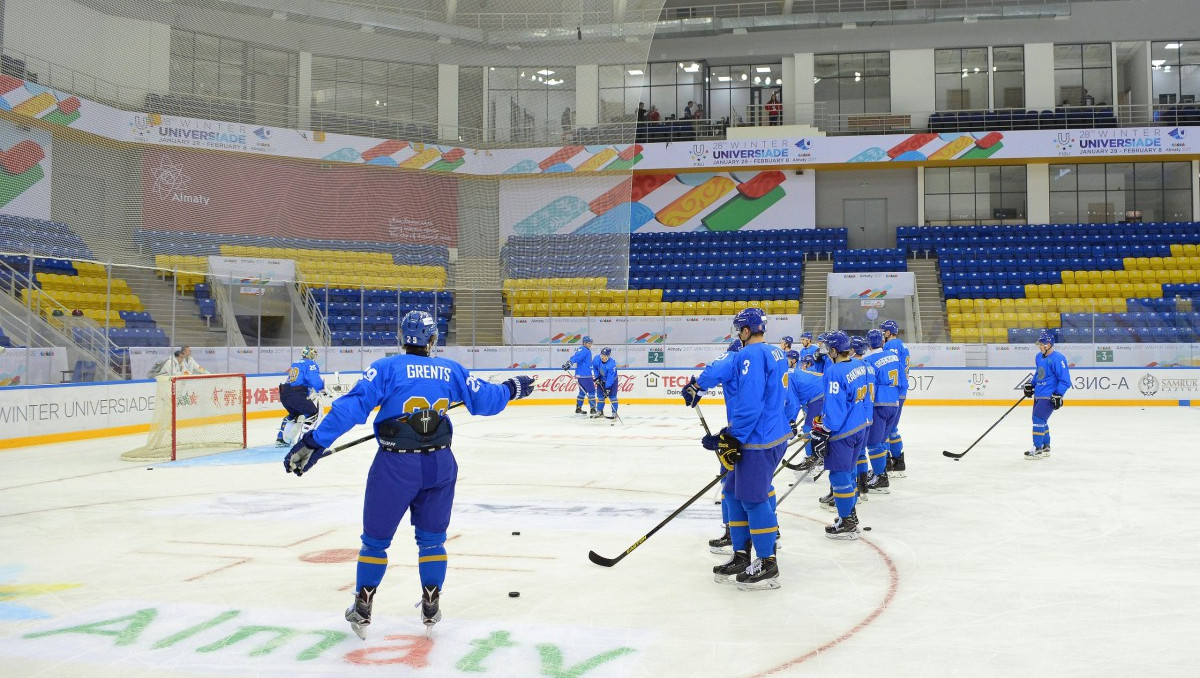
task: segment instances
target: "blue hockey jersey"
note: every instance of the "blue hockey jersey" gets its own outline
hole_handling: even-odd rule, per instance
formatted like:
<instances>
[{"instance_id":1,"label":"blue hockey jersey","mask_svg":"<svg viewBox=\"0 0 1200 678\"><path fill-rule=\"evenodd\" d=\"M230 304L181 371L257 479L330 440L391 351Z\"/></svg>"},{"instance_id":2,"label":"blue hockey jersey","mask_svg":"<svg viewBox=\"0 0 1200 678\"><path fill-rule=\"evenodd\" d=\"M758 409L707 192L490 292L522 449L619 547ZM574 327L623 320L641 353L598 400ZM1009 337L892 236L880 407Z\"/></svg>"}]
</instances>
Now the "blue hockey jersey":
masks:
<instances>
[{"instance_id":1,"label":"blue hockey jersey","mask_svg":"<svg viewBox=\"0 0 1200 678\"><path fill-rule=\"evenodd\" d=\"M908 349L898 337L894 337L883 344L883 350L890 350L896 353L900 360L901 372L898 376L898 380L897 384L899 395L901 399L905 398L907 393L909 384L908 377L910 365L910 354Z\"/></svg>"},{"instance_id":2,"label":"blue hockey jersey","mask_svg":"<svg viewBox=\"0 0 1200 678\"><path fill-rule=\"evenodd\" d=\"M281 385L290 386L305 386L314 391L320 391L324 389L325 385L316 362L309 359L301 359L291 364Z\"/></svg>"},{"instance_id":3,"label":"blue hockey jersey","mask_svg":"<svg viewBox=\"0 0 1200 678\"><path fill-rule=\"evenodd\" d=\"M494 415L505 409L510 397L509 388L503 384L492 384L471 376L463 366L449 359L408 354L401 354L374 361L352 390L334 401L327 417L313 432L313 438L319 444L326 447L355 425L365 423L376 405L380 408L375 421L383 421L420 409L432 409L443 412L456 402L462 402L472 415Z\"/></svg>"},{"instance_id":4,"label":"blue hockey jersey","mask_svg":"<svg viewBox=\"0 0 1200 678\"><path fill-rule=\"evenodd\" d=\"M1064 395L1071 386L1068 364L1064 356L1056 351L1051 351L1048 356L1043 356L1039 351L1036 355L1036 372L1033 378L1035 399L1047 399L1054 395Z\"/></svg>"},{"instance_id":5,"label":"blue hockey jersey","mask_svg":"<svg viewBox=\"0 0 1200 678\"><path fill-rule=\"evenodd\" d=\"M816 402L824 398L824 384L822 375L804 370L797 365L789 371L788 380L788 401L785 407L785 413L789 421L795 421L802 409L808 412Z\"/></svg>"},{"instance_id":6,"label":"blue hockey jersey","mask_svg":"<svg viewBox=\"0 0 1200 678\"><path fill-rule=\"evenodd\" d=\"M575 377L592 377L593 373L592 362L593 358L591 350L586 346L580 345L568 361L575 366Z\"/></svg>"},{"instance_id":7,"label":"blue hockey jersey","mask_svg":"<svg viewBox=\"0 0 1200 678\"><path fill-rule=\"evenodd\" d=\"M709 365L697 378L698 385L705 390L722 384L729 418L729 433L742 442L743 449L767 449L785 442L791 433L789 422L784 416L784 393L787 387L787 361L782 350L763 341L744 346L739 352L725 354Z\"/></svg>"},{"instance_id":8,"label":"blue hockey jersey","mask_svg":"<svg viewBox=\"0 0 1200 678\"><path fill-rule=\"evenodd\" d=\"M875 368L875 406L897 406L899 402L899 383L902 370L899 357L895 352L888 349L883 349L869 353L863 359Z\"/></svg>"},{"instance_id":9,"label":"blue hockey jersey","mask_svg":"<svg viewBox=\"0 0 1200 678\"><path fill-rule=\"evenodd\" d=\"M616 361L611 356L607 362L603 361L602 356L598 356L593 359L592 366L593 376L597 383L603 385L605 390L612 393L616 387L618 375Z\"/></svg>"},{"instance_id":10,"label":"blue hockey jersey","mask_svg":"<svg viewBox=\"0 0 1200 678\"><path fill-rule=\"evenodd\" d=\"M830 362L824 374L825 396L823 413L822 417L824 426L831 432L831 440L841 439L867 427L870 421L863 403L868 402L868 395L871 385L868 380L868 367L862 361L849 360L836 363Z\"/></svg>"}]
</instances>

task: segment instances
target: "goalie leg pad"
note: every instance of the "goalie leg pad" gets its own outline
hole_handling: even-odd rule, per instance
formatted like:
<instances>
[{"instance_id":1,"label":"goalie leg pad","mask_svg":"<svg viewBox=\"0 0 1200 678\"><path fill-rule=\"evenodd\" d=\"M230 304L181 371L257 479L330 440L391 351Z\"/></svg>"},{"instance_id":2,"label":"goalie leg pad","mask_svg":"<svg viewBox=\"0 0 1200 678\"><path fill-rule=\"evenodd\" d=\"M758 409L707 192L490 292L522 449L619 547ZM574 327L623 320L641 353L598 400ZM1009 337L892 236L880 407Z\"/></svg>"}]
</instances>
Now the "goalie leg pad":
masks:
<instances>
[{"instance_id":1,"label":"goalie leg pad","mask_svg":"<svg viewBox=\"0 0 1200 678\"><path fill-rule=\"evenodd\" d=\"M356 578L356 587L360 590L364 587L378 587L387 569L387 549L391 543L391 539L374 539L363 533L357 565Z\"/></svg>"},{"instance_id":2,"label":"goalie leg pad","mask_svg":"<svg viewBox=\"0 0 1200 678\"><path fill-rule=\"evenodd\" d=\"M445 548L446 532L429 532L419 529L415 529L415 540L418 546L418 564L419 576L422 587L431 587L435 586L440 589L444 583L447 569L447 553Z\"/></svg>"}]
</instances>

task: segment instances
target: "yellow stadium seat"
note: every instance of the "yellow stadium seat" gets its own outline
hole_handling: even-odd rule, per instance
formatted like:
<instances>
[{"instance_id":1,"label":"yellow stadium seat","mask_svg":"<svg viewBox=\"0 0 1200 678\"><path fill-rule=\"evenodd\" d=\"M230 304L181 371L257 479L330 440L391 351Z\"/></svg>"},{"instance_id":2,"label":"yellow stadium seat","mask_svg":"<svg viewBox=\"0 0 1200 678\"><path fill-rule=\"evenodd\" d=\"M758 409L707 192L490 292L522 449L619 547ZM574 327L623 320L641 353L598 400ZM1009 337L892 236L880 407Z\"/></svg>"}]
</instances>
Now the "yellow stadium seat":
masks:
<instances>
[{"instance_id":1,"label":"yellow stadium seat","mask_svg":"<svg viewBox=\"0 0 1200 678\"><path fill-rule=\"evenodd\" d=\"M1026 297L1031 299L1036 298L1040 298L1041 296L1039 285L1035 284L1025 284L1024 287Z\"/></svg>"},{"instance_id":2,"label":"yellow stadium seat","mask_svg":"<svg viewBox=\"0 0 1200 678\"><path fill-rule=\"evenodd\" d=\"M1184 253L1183 244L1170 244L1170 251L1172 256L1182 256Z\"/></svg>"},{"instance_id":3,"label":"yellow stadium seat","mask_svg":"<svg viewBox=\"0 0 1200 678\"><path fill-rule=\"evenodd\" d=\"M983 340L987 343L1007 343L1008 329L1004 327L994 327L987 330L985 339Z\"/></svg>"},{"instance_id":4,"label":"yellow stadium seat","mask_svg":"<svg viewBox=\"0 0 1200 678\"><path fill-rule=\"evenodd\" d=\"M1097 296L1095 286L1091 283L1084 283L1082 284L1077 284L1075 293L1068 295L1083 298L1092 298ZM1066 286L1069 292L1070 290L1070 286Z\"/></svg>"},{"instance_id":5,"label":"yellow stadium seat","mask_svg":"<svg viewBox=\"0 0 1200 678\"><path fill-rule=\"evenodd\" d=\"M978 314L972 311L966 311L961 314L962 318L962 327L980 327L980 320Z\"/></svg>"},{"instance_id":6,"label":"yellow stadium seat","mask_svg":"<svg viewBox=\"0 0 1200 678\"><path fill-rule=\"evenodd\" d=\"M963 328L963 343L980 343L980 329L976 327L972 327L968 326Z\"/></svg>"},{"instance_id":7,"label":"yellow stadium seat","mask_svg":"<svg viewBox=\"0 0 1200 678\"><path fill-rule=\"evenodd\" d=\"M1044 316L1044 328L1061 328L1061 316L1057 313L1046 313Z\"/></svg>"},{"instance_id":8,"label":"yellow stadium seat","mask_svg":"<svg viewBox=\"0 0 1200 678\"><path fill-rule=\"evenodd\" d=\"M1002 305L1000 299L986 299L985 301L987 312L992 313L997 312L1001 309Z\"/></svg>"},{"instance_id":9,"label":"yellow stadium seat","mask_svg":"<svg viewBox=\"0 0 1200 678\"><path fill-rule=\"evenodd\" d=\"M947 315L947 323L950 328L955 328L962 327L963 319L962 314L958 312L949 312Z\"/></svg>"},{"instance_id":10,"label":"yellow stadium seat","mask_svg":"<svg viewBox=\"0 0 1200 678\"><path fill-rule=\"evenodd\" d=\"M1111 283L1117 282L1115 274L1117 272L1110 270L1103 270L1105 271L1100 271L1101 281L1106 284Z\"/></svg>"},{"instance_id":11,"label":"yellow stadium seat","mask_svg":"<svg viewBox=\"0 0 1200 678\"><path fill-rule=\"evenodd\" d=\"M965 332L963 328L959 327L952 327L950 330L950 338L952 343L965 343Z\"/></svg>"},{"instance_id":12,"label":"yellow stadium seat","mask_svg":"<svg viewBox=\"0 0 1200 678\"><path fill-rule=\"evenodd\" d=\"M1016 310L1016 300L1009 298L999 299L1001 310L1006 313Z\"/></svg>"},{"instance_id":13,"label":"yellow stadium seat","mask_svg":"<svg viewBox=\"0 0 1200 678\"><path fill-rule=\"evenodd\" d=\"M1065 284L1074 283L1076 282L1076 275L1075 271L1067 270L1063 270L1061 273L1061 282Z\"/></svg>"},{"instance_id":14,"label":"yellow stadium seat","mask_svg":"<svg viewBox=\"0 0 1200 678\"><path fill-rule=\"evenodd\" d=\"M1122 271L1113 271L1113 278L1112 282L1115 282L1119 284L1129 282L1129 272L1121 270Z\"/></svg>"},{"instance_id":15,"label":"yellow stadium seat","mask_svg":"<svg viewBox=\"0 0 1200 678\"><path fill-rule=\"evenodd\" d=\"M1097 270L1093 270L1091 271L1087 271L1087 282L1093 284L1098 284L1103 283L1103 279L1102 272Z\"/></svg>"},{"instance_id":16,"label":"yellow stadium seat","mask_svg":"<svg viewBox=\"0 0 1200 678\"><path fill-rule=\"evenodd\" d=\"M1151 265L1150 258L1146 257L1137 257L1136 260L1135 268L1139 270L1151 270L1152 266Z\"/></svg>"},{"instance_id":17,"label":"yellow stadium seat","mask_svg":"<svg viewBox=\"0 0 1200 678\"><path fill-rule=\"evenodd\" d=\"M1122 259L1123 268L1127 271L1131 271L1138 268L1137 263L1137 257L1126 257Z\"/></svg>"},{"instance_id":18,"label":"yellow stadium seat","mask_svg":"<svg viewBox=\"0 0 1200 678\"><path fill-rule=\"evenodd\" d=\"M1017 313L1017 320L1013 327L1022 328L1029 328L1036 327L1033 318L1033 314L1026 312Z\"/></svg>"},{"instance_id":19,"label":"yellow stadium seat","mask_svg":"<svg viewBox=\"0 0 1200 678\"><path fill-rule=\"evenodd\" d=\"M1164 266L1163 258L1159 257L1150 257L1149 260L1150 268L1154 270L1162 270Z\"/></svg>"},{"instance_id":20,"label":"yellow stadium seat","mask_svg":"<svg viewBox=\"0 0 1200 678\"><path fill-rule=\"evenodd\" d=\"M987 314L986 326L992 328L1003 327L1005 322L1005 316L1003 312L993 311Z\"/></svg>"},{"instance_id":21,"label":"yellow stadium seat","mask_svg":"<svg viewBox=\"0 0 1200 678\"><path fill-rule=\"evenodd\" d=\"M739 302L735 301L722 301L721 304L722 314L731 315L737 313L740 309Z\"/></svg>"},{"instance_id":22,"label":"yellow stadium seat","mask_svg":"<svg viewBox=\"0 0 1200 678\"><path fill-rule=\"evenodd\" d=\"M955 298L951 298L946 300L946 308L947 312L960 312L960 300Z\"/></svg>"},{"instance_id":23,"label":"yellow stadium seat","mask_svg":"<svg viewBox=\"0 0 1200 678\"><path fill-rule=\"evenodd\" d=\"M1020 327L1020 314L1014 311L1007 311L1003 313L1003 327L1010 328ZM1023 314L1027 316L1029 314Z\"/></svg>"},{"instance_id":24,"label":"yellow stadium seat","mask_svg":"<svg viewBox=\"0 0 1200 678\"><path fill-rule=\"evenodd\" d=\"M1195 244L1189 243L1183 245L1183 252L1185 256L1194 257L1200 255L1200 248Z\"/></svg>"},{"instance_id":25,"label":"yellow stadium seat","mask_svg":"<svg viewBox=\"0 0 1200 678\"><path fill-rule=\"evenodd\" d=\"M799 301L794 299L789 299L786 303L786 313L790 315L798 314L800 309Z\"/></svg>"}]
</instances>

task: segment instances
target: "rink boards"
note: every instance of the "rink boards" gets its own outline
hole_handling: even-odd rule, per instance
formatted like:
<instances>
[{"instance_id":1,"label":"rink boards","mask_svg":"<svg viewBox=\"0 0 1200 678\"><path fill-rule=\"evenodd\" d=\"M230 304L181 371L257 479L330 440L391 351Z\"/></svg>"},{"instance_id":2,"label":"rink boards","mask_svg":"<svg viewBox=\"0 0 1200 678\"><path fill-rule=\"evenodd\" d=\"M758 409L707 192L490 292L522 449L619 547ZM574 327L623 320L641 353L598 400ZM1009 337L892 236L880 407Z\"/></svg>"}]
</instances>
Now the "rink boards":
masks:
<instances>
[{"instance_id":1,"label":"rink boards","mask_svg":"<svg viewBox=\"0 0 1200 678\"><path fill-rule=\"evenodd\" d=\"M0 449L95 437L137 434L147 431L153 414L155 382L145 380L74 385L14 387L0 390ZM1066 396L1068 406L1187 406L1200 401L1200 368L1077 368L1072 371L1072 388ZM1007 406L1021 398L1020 386L1032 372L1021 368L922 368L911 372L907 405L972 406ZM619 399L622 405L681 405L680 391L697 369L627 369L620 372ZM574 377L560 370L476 370L475 376L497 383L519 372L536 377L537 391L517 405L573 405L578 388ZM283 416L276 389L279 375L247 376L247 417L251 419ZM721 403L719 389L708 394L705 403ZM352 383L358 377L342 372L342 384Z\"/></svg>"}]
</instances>

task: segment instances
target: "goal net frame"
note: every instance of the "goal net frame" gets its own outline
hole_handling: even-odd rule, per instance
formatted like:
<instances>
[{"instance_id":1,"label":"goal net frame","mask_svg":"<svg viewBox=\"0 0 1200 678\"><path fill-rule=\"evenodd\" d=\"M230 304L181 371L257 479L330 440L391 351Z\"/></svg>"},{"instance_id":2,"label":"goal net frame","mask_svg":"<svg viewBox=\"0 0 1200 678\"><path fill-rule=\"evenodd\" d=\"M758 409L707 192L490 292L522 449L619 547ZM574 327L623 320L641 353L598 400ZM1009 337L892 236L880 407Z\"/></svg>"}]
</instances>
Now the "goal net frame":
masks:
<instances>
[{"instance_id":1,"label":"goal net frame","mask_svg":"<svg viewBox=\"0 0 1200 678\"><path fill-rule=\"evenodd\" d=\"M151 421L146 444L122 454L122 459L133 461L177 461L181 450L194 451L202 454L247 448L246 375L239 373L221 373L223 374L165 375L157 377L154 415ZM236 385L236 402L220 401L212 394L218 412L202 416L193 416L181 419L179 411L179 396L185 385L197 380L232 380ZM194 439L180 436L180 429L202 429L213 437ZM235 423L240 415L240 423Z\"/></svg>"}]
</instances>

